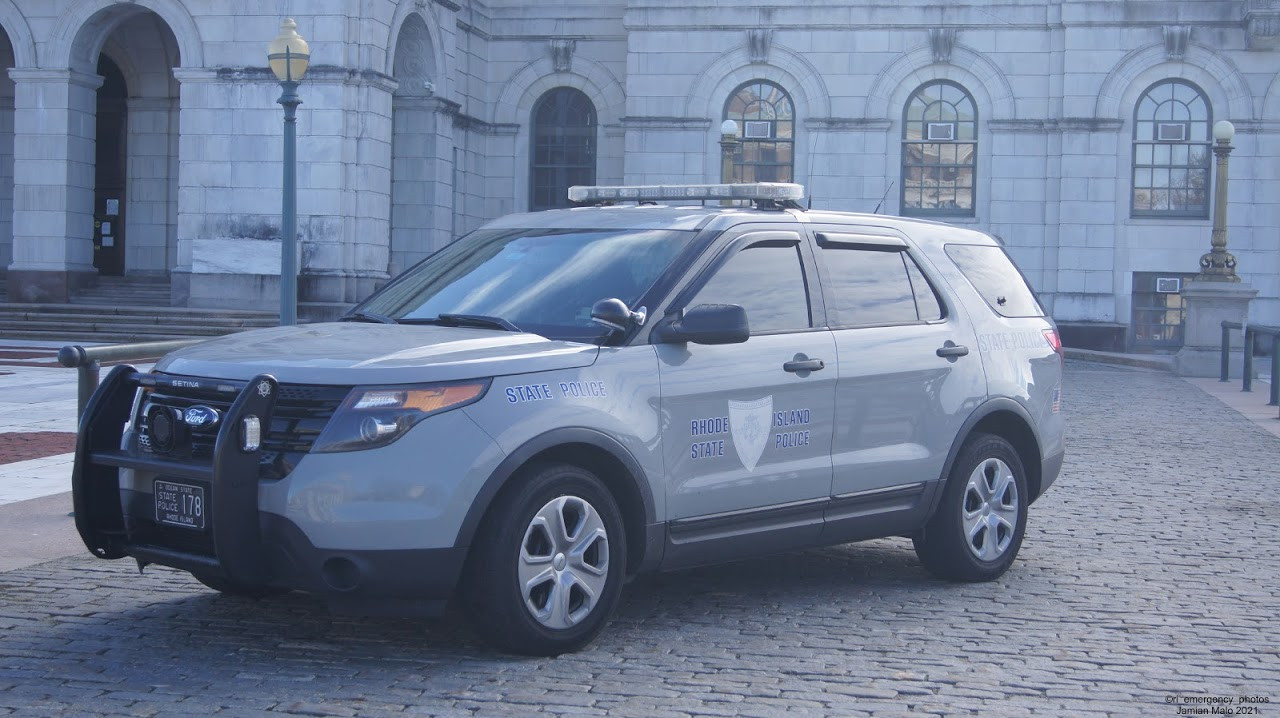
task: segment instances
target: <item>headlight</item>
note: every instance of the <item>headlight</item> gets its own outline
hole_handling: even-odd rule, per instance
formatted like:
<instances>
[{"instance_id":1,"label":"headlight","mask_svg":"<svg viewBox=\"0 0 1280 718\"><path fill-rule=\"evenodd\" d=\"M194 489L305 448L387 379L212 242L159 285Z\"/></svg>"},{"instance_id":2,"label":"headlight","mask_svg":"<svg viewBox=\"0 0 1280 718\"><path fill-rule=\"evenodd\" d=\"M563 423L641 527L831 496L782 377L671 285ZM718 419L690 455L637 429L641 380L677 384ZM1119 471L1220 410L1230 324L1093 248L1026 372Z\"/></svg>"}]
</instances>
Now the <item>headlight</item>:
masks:
<instances>
[{"instance_id":1,"label":"headlight","mask_svg":"<svg viewBox=\"0 0 1280 718\"><path fill-rule=\"evenodd\" d=\"M489 380L424 385L381 387L355 387L334 414L313 446L312 451L318 453L342 452L377 448L393 442L426 417L473 403L483 396L489 385Z\"/></svg>"}]
</instances>

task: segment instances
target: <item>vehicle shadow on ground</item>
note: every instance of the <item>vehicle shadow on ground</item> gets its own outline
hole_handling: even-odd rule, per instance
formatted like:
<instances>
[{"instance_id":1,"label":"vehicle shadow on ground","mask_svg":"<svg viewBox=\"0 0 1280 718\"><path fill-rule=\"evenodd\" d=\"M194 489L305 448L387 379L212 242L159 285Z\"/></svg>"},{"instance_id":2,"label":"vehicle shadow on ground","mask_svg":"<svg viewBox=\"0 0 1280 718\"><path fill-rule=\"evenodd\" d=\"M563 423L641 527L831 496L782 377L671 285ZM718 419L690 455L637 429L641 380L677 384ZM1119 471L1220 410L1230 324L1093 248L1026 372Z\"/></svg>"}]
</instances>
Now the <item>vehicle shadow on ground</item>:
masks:
<instances>
[{"instance_id":1,"label":"vehicle shadow on ground","mask_svg":"<svg viewBox=\"0 0 1280 718\"><path fill-rule=\"evenodd\" d=\"M186 670L174 664L175 655L195 674L202 665L226 663L230 655L241 671L287 680L290 674L301 680L330 671L420 669L436 663L521 661L484 646L465 625L461 611L454 607L440 620L331 616L322 600L296 593L257 600L216 595L183 572L151 566L139 577L131 564L122 561L78 564L79 576L103 598L86 598L76 590L51 602L45 628L23 629L28 650L40 652L39 643L95 645L128 642L132 657L153 657L155 666L137 666L139 672ZM824 633L832 621L879 620L875 615L937 605L938 593L953 590L954 586L928 576L904 539L884 539L871 542L799 552L644 577L629 583L611 625L586 652L611 655L671 649L671 637L695 629L700 641L731 642L749 631L755 635L778 633ZM21 587L6 587L0 577L0 606L31 600L48 603L51 596L24 596ZM1008 591L997 582L982 593Z\"/></svg>"}]
</instances>

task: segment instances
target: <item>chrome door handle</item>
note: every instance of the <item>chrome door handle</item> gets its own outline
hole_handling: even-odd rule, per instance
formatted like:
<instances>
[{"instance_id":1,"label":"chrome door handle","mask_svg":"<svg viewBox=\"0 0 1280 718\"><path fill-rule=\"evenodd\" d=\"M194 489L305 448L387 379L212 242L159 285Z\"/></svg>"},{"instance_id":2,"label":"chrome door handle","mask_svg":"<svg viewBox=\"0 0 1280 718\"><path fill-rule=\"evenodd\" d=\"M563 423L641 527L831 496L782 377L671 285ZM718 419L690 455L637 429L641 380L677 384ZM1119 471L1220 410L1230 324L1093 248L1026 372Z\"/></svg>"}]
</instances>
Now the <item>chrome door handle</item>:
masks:
<instances>
[{"instance_id":1,"label":"chrome door handle","mask_svg":"<svg viewBox=\"0 0 1280 718\"><path fill-rule=\"evenodd\" d=\"M817 371L823 369L825 365L822 359L803 359L805 360L796 359L784 363L783 367L785 371L794 373L799 372L806 372Z\"/></svg>"}]
</instances>

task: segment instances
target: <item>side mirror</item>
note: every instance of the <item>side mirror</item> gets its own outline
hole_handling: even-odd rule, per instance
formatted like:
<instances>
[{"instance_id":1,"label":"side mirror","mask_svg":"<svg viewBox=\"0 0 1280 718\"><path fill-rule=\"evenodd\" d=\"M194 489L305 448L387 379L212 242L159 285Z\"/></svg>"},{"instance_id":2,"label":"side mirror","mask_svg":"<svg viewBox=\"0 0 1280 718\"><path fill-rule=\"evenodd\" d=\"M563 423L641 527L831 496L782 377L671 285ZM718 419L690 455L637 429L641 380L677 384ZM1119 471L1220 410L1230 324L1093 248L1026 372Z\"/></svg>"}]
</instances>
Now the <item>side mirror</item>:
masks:
<instances>
[{"instance_id":1,"label":"side mirror","mask_svg":"<svg viewBox=\"0 0 1280 718\"><path fill-rule=\"evenodd\" d=\"M746 313L742 306L734 304L701 304L685 310L682 315L656 328L654 332L657 339L664 343L675 343L690 342L709 345L743 343L751 336Z\"/></svg>"},{"instance_id":2,"label":"side mirror","mask_svg":"<svg viewBox=\"0 0 1280 718\"><path fill-rule=\"evenodd\" d=\"M624 302L616 298L608 298L597 301L592 307L591 316L592 320L612 330L625 331L634 325L643 325L646 319L646 312L643 306L633 313Z\"/></svg>"}]
</instances>

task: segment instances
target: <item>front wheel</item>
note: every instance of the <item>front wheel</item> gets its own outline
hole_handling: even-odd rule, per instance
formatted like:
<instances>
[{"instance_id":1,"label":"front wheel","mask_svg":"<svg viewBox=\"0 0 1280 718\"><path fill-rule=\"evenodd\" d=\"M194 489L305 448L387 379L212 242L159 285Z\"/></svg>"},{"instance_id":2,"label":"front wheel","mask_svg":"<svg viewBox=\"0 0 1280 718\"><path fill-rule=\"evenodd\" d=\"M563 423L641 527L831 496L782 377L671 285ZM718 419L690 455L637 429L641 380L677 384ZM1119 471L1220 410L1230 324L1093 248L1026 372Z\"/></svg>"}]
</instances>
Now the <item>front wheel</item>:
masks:
<instances>
[{"instance_id":1,"label":"front wheel","mask_svg":"<svg viewBox=\"0 0 1280 718\"><path fill-rule=\"evenodd\" d=\"M477 633L502 649L529 655L555 655L585 646L602 630L620 596L626 558L626 538L620 511L605 485L592 472L565 463L532 467L514 479L513 488L500 496L487 515L470 556L464 587L464 606Z\"/></svg>"},{"instance_id":2,"label":"front wheel","mask_svg":"<svg viewBox=\"0 0 1280 718\"><path fill-rule=\"evenodd\" d=\"M1028 494L1024 468L1018 454L1008 441L996 435L979 434L970 438L962 448L944 487L941 502L934 515L913 541L917 555L929 571L948 580L969 582L993 580L1003 574L1016 558L1025 532Z\"/></svg>"}]
</instances>

